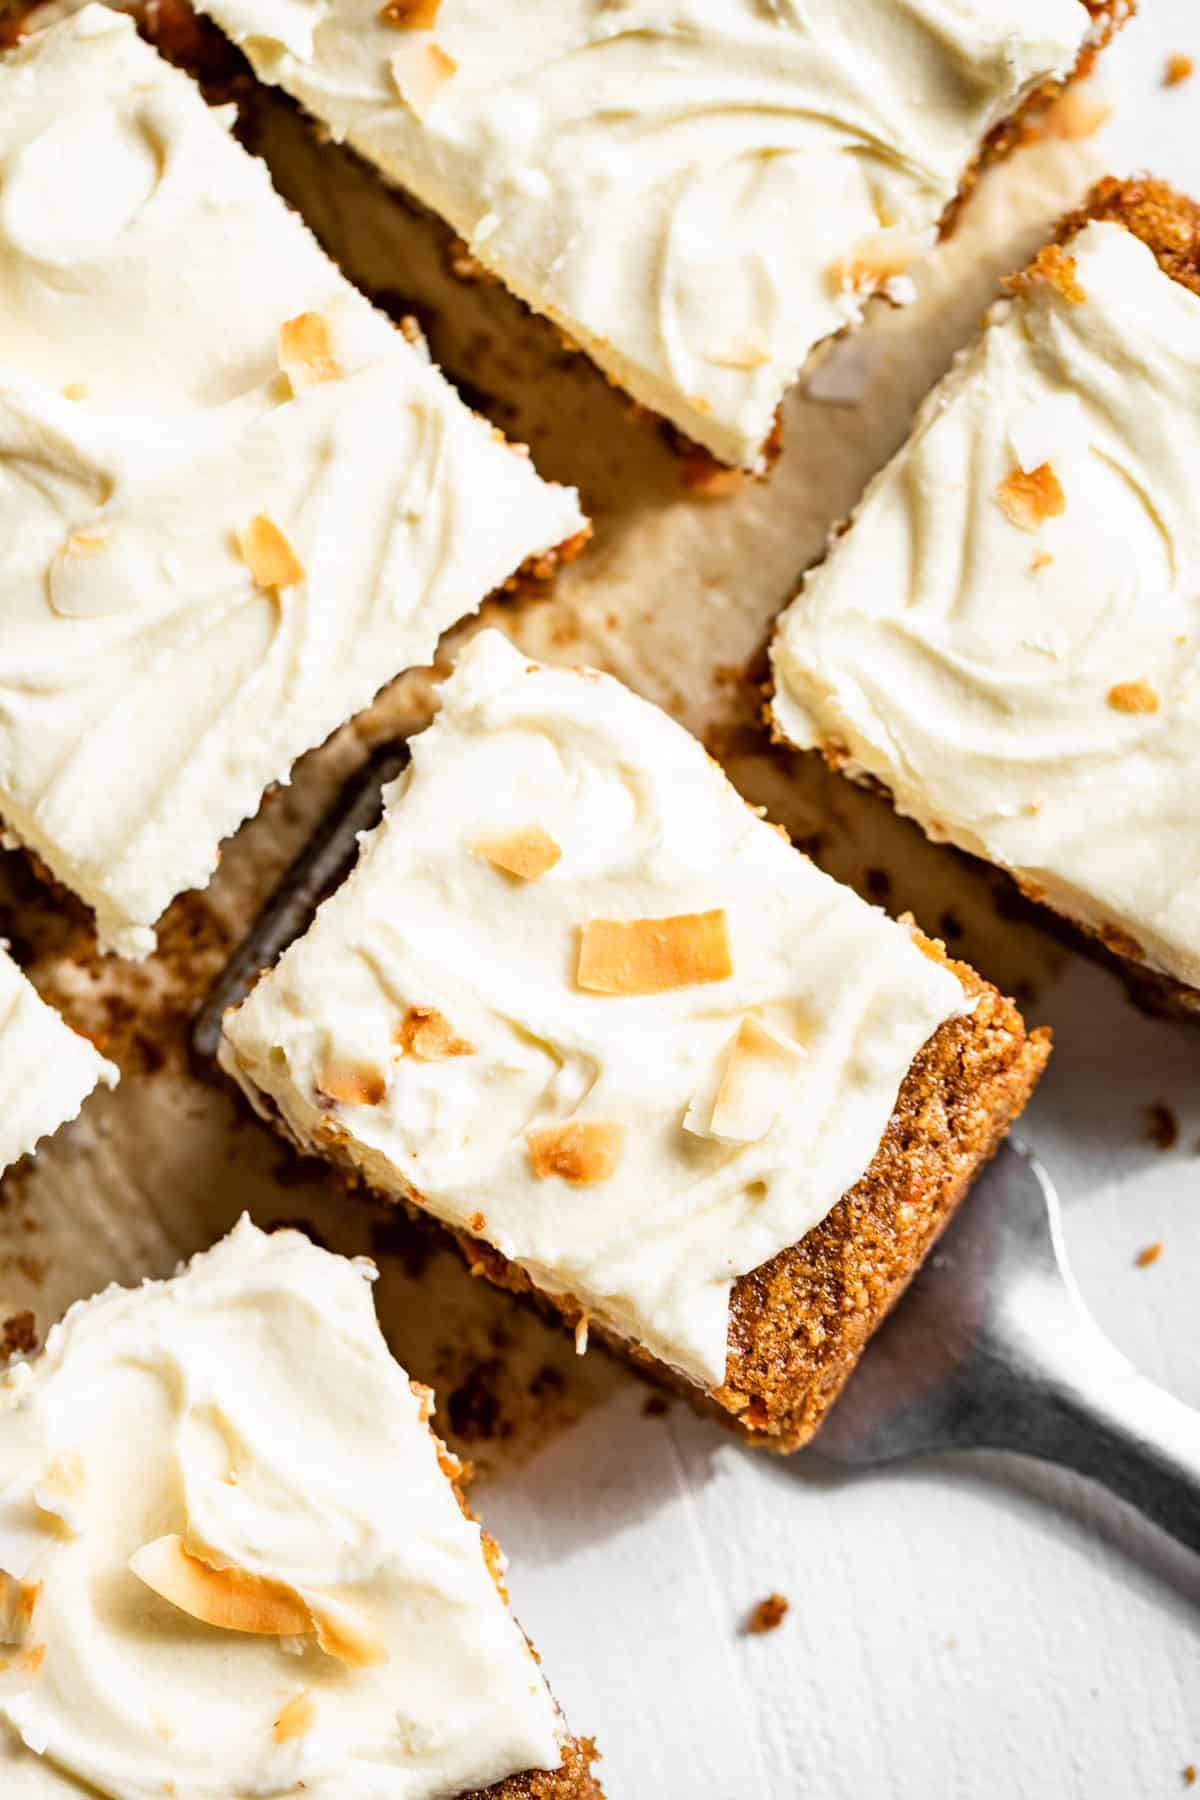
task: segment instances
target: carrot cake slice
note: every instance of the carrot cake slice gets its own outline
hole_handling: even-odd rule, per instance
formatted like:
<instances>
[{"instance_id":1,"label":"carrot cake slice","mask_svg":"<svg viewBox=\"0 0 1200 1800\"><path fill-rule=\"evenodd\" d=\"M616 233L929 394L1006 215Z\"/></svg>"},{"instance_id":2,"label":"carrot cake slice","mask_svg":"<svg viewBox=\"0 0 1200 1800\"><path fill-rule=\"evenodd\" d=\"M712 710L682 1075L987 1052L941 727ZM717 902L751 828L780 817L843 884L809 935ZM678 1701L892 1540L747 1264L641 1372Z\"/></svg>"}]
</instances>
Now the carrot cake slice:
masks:
<instances>
[{"instance_id":1,"label":"carrot cake slice","mask_svg":"<svg viewBox=\"0 0 1200 1800\"><path fill-rule=\"evenodd\" d=\"M43 1001L0 942L0 1172L32 1151L40 1141L77 1116L85 1101L99 1084L115 1087L119 1071L101 1056L92 1043L68 1027L55 1010Z\"/></svg>"},{"instance_id":2,"label":"carrot cake slice","mask_svg":"<svg viewBox=\"0 0 1200 1800\"><path fill-rule=\"evenodd\" d=\"M467 408L423 354L346 282L230 133L231 113L207 108L192 81L157 57L122 15L94 4L0 56L0 537L0 816L52 873L94 908L105 945L136 956L153 948L155 919L175 894L209 879L221 839L257 808L262 792L405 667L429 658L440 631L471 611L530 555L547 552L583 525L575 494L549 485Z\"/></svg>"},{"instance_id":3,"label":"carrot cake slice","mask_svg":"<svg viewBox=\"0 0 1200 1800\"><path fill-rule=\"evenodd\" d=\"M869 488L853 520L780 621L774 645L774 723L792 744L821 750L852 776L877 780L926 832L1009 870L1028 892L1200 1005L1200 487L1200 209L1155 182L1108 183L1013 282L976 342L922 408L909 441Z\"/></svg>"},{"instance_id":4,"label":"carrot cake slice","mask_svg":"<svg viewBox=\"0 0 1200 1800\"><path fill-rule=\"evenodd\" d=\"M599 1800L586 1749L569 1738L532 1653L507 1607L500 1552L464 1508L457 1464L430 1430L431 1392L413 1385L388 1352L371 1304L372 1265L323 1252L297 1231L264 1234L244 1218L231 1235L168 1281L108 1291L70 1309L35 1362L16 1362L0 1380L0 1784L6 1800L70 1800L88 1793L129 1800L176 1794L206 1800L304 1793L307 1800L493 1800Z\"/></svg>"},{"instance_id":5,"label":"carrot cake slice","mask_svg":"<svg viewBox=\"0 0 1200 1800\"><path fill-rule=\"evenodd\" d=\"M479 262L585 349L613 381L725 463L761 470L781 399L816 343L859 319L864 300L876 290L905 299L907 269L929 245L985 141L1049 80L1065 77L1129 8L1110 0L842 0L789 7L745 0L396 0L200 0L201 7L241 46L260 78L291 93L317 122L450 222Z\"/></svg>"},{"instance_id":6,"label":"carrot cake slice","mask_svg":"<svg viewBox=\"0 0 1200 1800\"><path fill-rule=\"evenodd\" d=\"M743 802L699 743L665 714L605 675L531 664L496 632L483 632L465 650L351 877L227 1022L221 1059L254 1104L308 1151L328 1155L384 1197L411 1202L448 1226L483 1272L546 1297L577 1325L581 1344L590 1325L765 1439L787 1448L809 1436L865 1342L1031 1089L1048 1051L993 989L824 874Z\"/></svg>"}]
</instances>

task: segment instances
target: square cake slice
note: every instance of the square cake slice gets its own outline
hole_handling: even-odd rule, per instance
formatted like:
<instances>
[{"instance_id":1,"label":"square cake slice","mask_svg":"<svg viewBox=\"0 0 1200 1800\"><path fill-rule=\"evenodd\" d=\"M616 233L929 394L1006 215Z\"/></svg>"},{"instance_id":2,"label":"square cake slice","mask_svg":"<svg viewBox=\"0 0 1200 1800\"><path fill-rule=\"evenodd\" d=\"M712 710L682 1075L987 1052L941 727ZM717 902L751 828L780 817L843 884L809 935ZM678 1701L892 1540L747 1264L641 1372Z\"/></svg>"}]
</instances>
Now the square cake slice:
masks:
<instances>
[{"instance_id":1,"label":"square cake slice","mask_svg":"<svg viewBox=\"0 0 1200 1800\"><path fill-rule=\"evenodd\" d=\"M94 908L105 945L137 956L154 947L153 923L174 895L209 879L223 838L257 808L263 792L406 667L429 658L440 632L479 604L530 555L548 552L583 526L575 494L548 485L463 403L421 352L344 280L230 133L231 113L209 110L191 80L158 58L123 15L93 4L0 57L0 817L61 881Z\"/></svg>"},{"instance_id":2,"label":"square cake slice","mask_svg":"<svg viewBox=\"0 0 1200 1800\"><path fill-rule=\"evenodd\" d=\"M259 77L291 93L320 124L449 221L478 261L585 349L613 381L725 463L761 470L781 399L815 344L859 318L864 300L878 289L902 300L907 269L927 247L986 139L1049 79L1064 77L1112 24L1113 0L914 0L823 0L797 7L742 0L544 0L288 0L199 0L246 54Z\"/></svg>"},{"instance_id":3,"label":"square cake slice","mask_svg":"<svg viewBox=\"0 0 1200 1800\"><path fill-rule=\"evenodd\" d=\"M90 1094L101 1084L111 1088L117 1084L118 1070L99 1054L90 1041L70 1029L53 1008L44 1002L0 942L0 1172L34 1150L39 1141L76 1117Z\"/></svg>"},{"instance_id":4,"label":"square cake slice","mask_svg":"<svg viewBox=\"0 0 1200 1800\"><path fill-rule=\"evenodd\" d=\"M975 344L924 404L908 442L871 485L851 523L780 621L773 648L775 725L792 744L819 749L854 777L875 779L927 832L1010 871L1024 889L1148 974L1161 991L1200 1007L1200 334L1200 209L1155 182L1107 182L1010 286Z\"/></svg>"},{"instance_id":5,"label":"square cake slice","mask_svg":"<svg viewBox=\"0 0 1200 1800\"><path fill-rule=\"evenodd\" d=\"M867 1339L1032 1088L1049 1048L990 987L824 874L744 802L693 736L609 676L530 663L496 632L485 632L467 647L350 878L226 1023L222 1059L254 1104L307 1151L327 1154L385 1198L406 1200L446 1224L484 1273L547 1297L585 1336L588 1325L766 1441L787 1449L810 1435Z\"/></svg>"},{"instance_id":6,"label":"square cake slice","mask_svg":"<svg viewBox=\"0 0 1200 1800\"><path fill-rule=\"evenodd\" d=\"M176 1794L183 1800L242 1800L246 1795L305 1795L305 1800L511 1800L599 1800L587 1748L569 1738L531 1650L507 1607L500 1551L465 1510L457 1464L430 1430L431 1397L392 1360L373 1312L370 1265L324 1252L295 1230L265 1234L247 1220L169 1281L108 1291L71 1308L36 1361L15 1363L0 1380L0 1783L5 1800L69 1800L87 1793L129 1800Z\"/></svg>"}]
</instances>

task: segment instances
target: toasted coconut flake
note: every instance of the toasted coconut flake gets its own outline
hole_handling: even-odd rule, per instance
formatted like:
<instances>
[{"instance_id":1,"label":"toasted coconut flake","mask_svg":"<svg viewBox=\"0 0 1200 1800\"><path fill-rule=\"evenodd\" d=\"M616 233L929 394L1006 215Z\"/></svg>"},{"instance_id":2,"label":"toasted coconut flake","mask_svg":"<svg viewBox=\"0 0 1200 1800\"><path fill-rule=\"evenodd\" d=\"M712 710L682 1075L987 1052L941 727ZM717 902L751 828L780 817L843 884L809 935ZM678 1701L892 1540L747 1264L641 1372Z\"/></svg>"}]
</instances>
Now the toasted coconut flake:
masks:
<instances>
[{"instance_id":1,"label":"toasted coconut flake","mask_svg":"<svg viewBox=\"0 0 1200 1800\"><path fill-rule=\"evenodd\" d=\"M1133 680L1116 684L1109 689L1106 703L1114 710L1128 714L1153 714L1158 712L1160 703L1158 694L1150 684L1143 680Z\"/></svg>"},{"instance_id":2,"label":"toasted coconut flake","mask_svg":"<svg viewBox=\"0 0 1200 1800\"><path fill-rule=\"evenodd\" d=\"M339 1104L377 1106L386 1098L387 1082L384 1073L374 1065L327 1062L320 1071L316 1084L320 1093Z\"/></svg>"},{"instance_id":3,"label":"toasted coconut flake","mask_svg":"<svg viewBox=\"0 0 1200 1800\"><path fill-rule=\"evenodd\" d=\"M288 320L279 329L277 349L279 366L288 379L295 395L313 386L339 379L343 372L334 353L328 322L321 313L309 311Z\"/></svg>"},{"instance_id":4,"label":"toasted coconut flake","mask_svg":"<svg viewBox=\"0 0 1200 1800\"><path fill-rule=\"evenodd\" d=\"M725 980L733 971L725 910L716 909L700 913L623 921L594 918L581 928L576 980L579 987L587 991L613 995L643 995Z\"/></svg>"},{"instance_id":5,"label":"toasted coconut flake","mask_svg":"<svg viewBox=\"0 0 1200 1800\"><path fill-rule=\"evenodd\" d=\"M434 28L442 0L387 0L377 15L381 23L401 30L425 30Z\"/></svg>"},{"instance_id":6,"label":"toasted coconut flake","mask_svg":"<svg viewBox=\"0 0 1200 1800\"><path fill-rule=\"evenodd\" d=\"M1004 285L1010 293L1030 295L1039 282L1047 283L1068 303L1074 305L1082 303L1086 298L1086 292L1078 281L1076 260L1057 244L1050 244L1042 248L1029 266L1015 275L1007 278Z\"/></svg>"},{"instance_id":7,"label":"toasted coconut flake","mask_svg":"<svg viewBox=\"0 0 1200 1800\"><path fill-rule=\"evenodd\" d=\"M538 826L532 826L474 844L475 852L501 870L519 880L526 882L539 879L561 860L561 849L552 837Z\"/></svg>"},{"instance_id":8,"label":"toasted coconut flake","mask_svg":"<svg viewBox=\"0 0 1200 1800\"><path fill-rule=\"evenodd\" d=\"M435 43L422 40L392 58L391 66L394 83L403 101L420 120L427 117L457 72L458 65L455 59Z\"/></svg>"},{"instance_id":9,"label":"toasted coconut flake","mask_svg":"<svg viewBox=\"0 0 1200 1800\"><path fill-rule=\"evenodd\" d=\"M529 1158L535 1176L541 1180L556 1176L573 1185L594 1185L609 1179L619 1166L623 1148L624 1128L616 1123L585 1120L573 1120L562 1124L529 1131L526 1139Z\"/></svg>"},{"instance_id":10,"label":"toasted coconut flake","mask_svg":"<svg viewBox=\"0 0 1200 1800\"><path fill-rule=\"evenodd\" d=\"M386 1652L380 1639L362 1619L343 1603L310 1590L297 1590L284 1583L233 1567L217 1568L189 1550L177 1534L152 1541L131 1556L128 1567L147 1587L176 1608L214 1628L261 1636L302 1637L314 1632L322 1650L353 1667L385 1660Z\"/></svg>"},{"instance_id":11,"label":"toasted coconut flake","mask_svg":"<svg viewBox=\"0 0 1200 1800\"><path fill-rule=\"evenodd\" d=\"M304 580L305 571L283 532L266 514L257 514L237 536L239 548L257 586L268 592L278 592Z\"/></svg>"},{"instance_id":12,"label":"toasted coconut flake","mask_svg":"<svg viewBox=\"0 0 1200 1800\"><path fill-rule=\"evenodd\" d=\"M1060 481L1049 463L1043 463L1029 473L1016 466L996 489L995 499L1011 523L1023 531L1034 532L1049 518L1060 516L1065 512L1066 500Z\"/></svg>"},{"instance_id":13,"label":"toasted coconut flake","mask_svg":"<svg viewBox=\"0 0 1200 1800\"><path fill-rule=\"evenodd\" d=\"M217 1569L190 1553L178 1535L169 1535L146 1544L130 1558L129 1569L158 1596L190 1616L218 1629L268 1636L305 1635L314 1628L308 1607L296 1592L285 1585L233 1568Z\"/></svg>"},{"instance_id":14,"label":"toasted coconut flake","mask_svg":"<svg viewBox=\"0 0 1200 1800\"><path fill-rule=\"evenodd\" d=\"M327 1654L352 1667L364 1667L376 1665L387 1660L388 1654L382 1639L360 1615L343 1603L308 1590L300 1590L301 1597L308 1607L319 1646Z\"/></svg>"},{"instance_id":15,"label":"toasted coconut flake","mask_svg":"<svg viewBox=\"0 0 1200 1800\"><path fill-rule=\"evenodd\" d=\"M795 1077L807 1054L800 1044L778 1033L752 1015L745 1016L721 1055L715 1092L710 1085L693 1099L684 1120L685 1128L696 1135L731 1143L756 1143L769 1132L792 1096Z\"/></svg>"},{"instance_id":16,"label":"toasted coconut flake","mask_svg":"<svg viewBox=\"0 0 1200 1800\"><path fill-rule=\"evenodd\" d=\"M303 1691L287 1702L274 1722L272 1733L274 1742L282 1744L303 1736L312 1728L316 1719L316 1708L309 1694Z\"/></svg>"},{"instance_id":17,"label":"toasted coconut flake","mask_svg":"<svg viewBox=\"0 0 1200 1800\"><path fill-rule=\"evenodd\" d=\"M402 1054L409 1055L419 1060L432 1061L475 1053L475 1045L457 1036L444 1016L435 1008L409 1006L395 1036Z\"/></svg>"}]
</instances>

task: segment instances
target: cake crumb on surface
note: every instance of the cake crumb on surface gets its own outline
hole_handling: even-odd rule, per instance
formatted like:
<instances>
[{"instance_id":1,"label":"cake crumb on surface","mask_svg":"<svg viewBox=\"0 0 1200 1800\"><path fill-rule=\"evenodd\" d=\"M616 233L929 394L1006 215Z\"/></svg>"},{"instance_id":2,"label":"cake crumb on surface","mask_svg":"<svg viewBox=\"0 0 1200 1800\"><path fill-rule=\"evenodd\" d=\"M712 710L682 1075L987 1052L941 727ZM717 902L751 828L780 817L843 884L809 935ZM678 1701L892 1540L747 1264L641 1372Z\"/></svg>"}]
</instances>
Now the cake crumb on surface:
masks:
<instances>
[{"instance_id":1,"label":"cake crumb on surface","mask_svg":"<svg viewBox=\"0 0 1200 1800\"><path fill-rule=\"evenodd\" d=\"M1047 519L1063 515L1066 508L1066 498L1059 479L1049 463L1045 461L1032 471L1025 471L1016 465L996 489L995 499L1011 523L1022 530L1034 533Z\"/></svg>"},{"instance_id":2,"label":"cake crumb on surface","mask_svg":"<svg viewBox=\"0 0 1200 1800\"><path fill-rule=\"evenodd\" d=\"M1156 691L1148 682L1139 679L1115 684L1108 690L1107 703L1111 709L1132 715L1147 715L1156 713L1159 709L1159 698Z\"/></svg>"},{"instance_id":3,"label":"cake crumb on surface","mask_svg":"<svg viewBox=\"0 0 1200 1800\"><path fill-rule=\"evenodd\" d=\"M1161 1150L1168 1151L1174 1148L1179 1138L1179 1124L1173 1109L1164 1102L1155 1102L1148 1105L1145 1139Z\"/></svg>"},{"instance_id":4,"label":"cake crumb on surface","mask_svg":"<svg viewBox=\"0 0 1200 1800\"><path fill-rule=\"evenodd\" d=\"M1182 1777L1183 1783L1186 1787L1190 1787L1194 1786L1197 1780L1197 1771L1194 1764L1190 1763L1183 1768Z\"/></svg>"},{"instance_id":5,"label":"cake crumb on surface","mask_svg":"<svg viewBox=\"0 0 1200 1800\"><path fill-rule=\"evenodd\" d=\"M1176 87L1189 80L1194 71L1195 65L1193 57L1185 53L1176 52L1169 55L1165 62L1162 81L1165 87Z\"/></svg>"},{"instance_id":6,"label":"cake crumb on surface","mask_svg":"<svg viewBox=\"0 0 1200 1800\"><path fill-rule=\"evenodd\" d=\"M32 1354L36 1350L38 1341L35 1326L35 1317L32 1311L24 1310L13 1314L0 1322L0 1363L18 1355Z\"/></svg>"},{"instance_id":7,"label":"cake crumb on surface","mask_svg":"<svg viewBox=\"0 0 1200 1800\"><path fill-rule=\"evenodd\" d=\"M747 1634L757 1635L772 1632L780 1626L789 1609L789 1603L786 1598L777 1593L772 1593L755 1605L748 1616L744 1629Z\"/></svg>"},{"instance_id":8,"label":"cake crumb on surface","mask_svg":"<svg viewBox=\"0 0 1200 1800\"><path fill-rule=\"evenodd\" d=\"M1141 1268L1146 1268L1151 1266L1159 1260L1164 1246L1162 1241L1158 1240L1147 1245L1139 1251L1135 1259L1136 1267Z\"/></svg>"},{"instance_id":9,"label":"cake crumb on surface","mask_svg":"<svg viewBox=\"0 0 1200 1800\"><path fill-rule=\"evenodd\" d=\"M1068 304L1077 305L1086 300L1086 292L1078 281L1076 260L1058 244L1050 244L1043 247L1027 268L1006 279L1004 286L1012 294L1028 296L1038 281L1047 282Z\"/></svg>"}]
</instances>

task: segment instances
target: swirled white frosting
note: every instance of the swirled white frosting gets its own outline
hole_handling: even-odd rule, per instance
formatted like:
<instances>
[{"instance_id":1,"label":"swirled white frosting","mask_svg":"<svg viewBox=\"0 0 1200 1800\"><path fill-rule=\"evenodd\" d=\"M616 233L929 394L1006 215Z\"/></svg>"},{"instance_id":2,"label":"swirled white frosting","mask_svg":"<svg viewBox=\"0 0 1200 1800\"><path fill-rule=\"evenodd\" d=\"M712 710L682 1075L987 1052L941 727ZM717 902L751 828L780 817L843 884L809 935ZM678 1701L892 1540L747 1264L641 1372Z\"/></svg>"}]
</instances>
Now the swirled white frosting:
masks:
<instances>
[{"instance_id":1,"label":"swirled white frosting","mask_svg":"<svg viewBox=\"0 0 1200 1800\"><path fill-rule=\"evenodd\" d=\"M0 1675L0 1788L6 1800L66 1800L92 1793L118 1800L225 1800L303 1794L309 1800L447 1800L529 1768L559 1766L559 1719L539 1671L487 1568L478 1527L461 1513L414 1392L387 1350L373 1313L369 1268L319 1250L297 1232L266 1235L247 1222L169 1282L107 1293L74 1307L48 1337L42 1358L0 1379ZM174 1533L212 1565L267 1578L359 1622L376 1642L376 1660L362 1667L326 1652L310 1632L291 1639L206 1625L147 1586L128 1565L147 1544Z\"/></svg>"},{"instance_id":2,"label":"swirled white frosting","mask_svg":"<svg viewBox=\"0 0 1200 1800\"><path fill-rule=\"evenodd\" d=\"M40 1140L77 1116L85 1100L100 1083L115 1087L119 1071L102 1057L88 1040L75 1033L39 995L0 943L0 1171L34 1149Z\"/></svg>"},{"instance_id":3,"label":"swirled white frosting","mask_svg":"<svg viewBox=\"0 0 1200 1800\"><path fill-rule=\"evenodd\" d=\"M852 524L782 618L774 645L775 720L794 744L838 744L855 770L876 777L928 832L1014 871L1056 909L1096 931L1117 932L1155 968L1200 986L1200 356L1200 299L1163 273L1149 249L1118 224L1091 222L1068 246L1082 300L1041 279L998 307L982 338L928 401L908 442L868 491ZM1062 508L1031 531L1014 524L997 497L1016 469L1029 473L1047 463L1061 488Z\"/></svg>"},{"instance_id":4,"label":"swirled white frosting","mask_svg":"<svg viewBox=\"0 0 1200 1800\"><path fill-rule=\"evenodd\" d=\"M573 1294L593 1317L711 1389L723 1382L732 1283L805 1235L870 1164L913 1058L940 1024L968 1009L958 979L923 954L906 931L825 875L745 805L695 738L609 677L529 663L497 632L482 633L463 653L432 726L412 742L412 763L391 790L385 822L366 841L358 869L227 1023L223 1059L259 1106L268 1100L300 1142L320 1150L333 1139L382 1193L416 1192L434 1215L491 1242L549 1292ZM656 920L722 911L733 970L723 978L646 994L583 991L576 976L581 930L595 919ZM601 1133L616 1166L585 1186L535 1168L529 1134L583 1125ZM490 860L487 846L534 832L559 853L541 876L521 881ZM403 1052L409 1008L432 1010L458 1042L457 1053ZM742 1023L767 1033L735 1084L722 1084ZM348 1073L369 1103L335 1098Z\"/></svg>"},{"instance_id":5,"label":"swirled white frosting","mask_svg":"<svg viewBox=\"0 0 1200 1800\"><path fill-rule=\"evenodd\" d=\"M379 0L202 0L204 7L244 50L262 79L285 87L319 121L450 221L478 258L527 303L560 323L622 387L729 463L757 467L781 397L815 344L859 316L862 301L926 248L984 134L1045 77L1069 70L1088 32L1088 15L1077 0L654 0L441 0L432 29L397 29L381 20Z\"/></svg>"},{"instance_id":6,"label":"swirled white frosting","mask_svg":"<svg viewBox=\"0 0 1200 1800\"><path fill-rule=\"evenodd\" d=\"M153 922L175 893L208 880L222 839L257 807L262 792L405 667L429 657L440 631L473 608L526 558L572 535L582 522L573 493L548 486L466 409L443 378L340 275L192 84L139 41L128 18L91 5L0 60L0 815L95 910L105 943L133 955L153 948ZM310 310L324 317L341 377L293 392L276 358L279 327ZM279 527L302 566L303 578L278 592L258 586L236 539L259 513Z\"/></svg>"}]
</instances>

